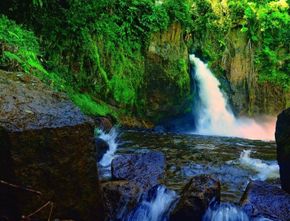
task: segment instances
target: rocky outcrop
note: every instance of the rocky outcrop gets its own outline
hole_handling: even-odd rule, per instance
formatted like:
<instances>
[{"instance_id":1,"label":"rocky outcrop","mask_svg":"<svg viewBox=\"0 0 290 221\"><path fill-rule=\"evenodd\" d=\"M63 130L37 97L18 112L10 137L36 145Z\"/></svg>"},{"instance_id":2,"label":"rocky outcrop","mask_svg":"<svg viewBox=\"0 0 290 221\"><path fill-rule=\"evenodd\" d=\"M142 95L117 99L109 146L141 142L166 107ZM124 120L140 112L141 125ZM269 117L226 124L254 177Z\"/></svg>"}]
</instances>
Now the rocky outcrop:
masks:
<instances>
[{"instance_id":1,"label":"rocky outcrop","mask_svg":"<svg viewBox=\"0 0 290 221\"><path fill-rule=\"evenodd\" d=\"M165 118L184 113L191 108L191 102L189 102L190 88L190 78L189 74L188 51L185 43L183 37L184 34L181 25L178 23L173 23L166 31L154 33L151 37L150 43L147 51L145 55L145 73L144 80L145 86L142 90L142 97L146 97L146 106L145 115L156 122L161 118Z\"/></svg>"},{"instance_id":2,"label":"rocky outcrop","mask_svg":"<svg viewBox=\"0 0 290 221\"><path fill-rule=\"evenodd\" d=\"M97 148L96 157L98 162L102 159L103 155L109 150L109 144L107 142L100 138L95 138L96 150Z\"/></svg>"},{"instance_id":3,"label":"rocky outcrop","mask_svg":"<svg viewBox=\"0 0 290 221\"><path fill-rule=\"evenodd\" d=\"M95 155L94 134L91 120L84 116L63 94L54 92L35 78L21 73L11 73L0 71L0 125L7 135L1 136L0 151L6 150L2 157L12 161L1 162L1 179L5 180L24 187L28 187L41 192L40 196L24 191L16 191L19 202L15 204L21 209L21 214L26 215L34 211L50 200L54 203L53 217L80 220L103 220L102 198L99 186ZM48 219L48 209L38 214L38 218ZM12 178L15 173L16 179Z\"/></svg>"},{"instance_id":4,"label":"rocky outcrop","mask_svg":"<svg viewBox=\"0 0 290 221\"><path fill-rule=\"evenodd\" d=\"M268 183L260 181L251 181L248 185L244 194L241 200L241 203L245 212L252 218L259 217L263 217L268 218L272 220L287 221L290 219L290 195L288 194L277 186L268 184Z\"/></svg>"},{"instance_id":5,"label":"rocky outcrop","mask_svg":"<svg viewBox=\"0 0 290 221\"><path fill-rule=\"evenodd\" d=\"M135 154L124 154L117 157L112 161L112 175L113 179L120 179L133 181L139 185L145 191L159 183L159 179L162 179L164 175L165 165L165 156L160 152L153 152Z\"/></svg>"},{"instance_id":6,"label":"rocky outcrop","mask_svg":"<svg viewBox=\"0 0 290 221\"><path fill-rule=\"evenodd\" d=\"M239 29L233 29L230 33L228 37L227 47L224 53L223 59L221 63L226 73L227 78L229 81L231 89L230 97L237 112L241 115L255 115L264 114L275 115L277 114L286 107L287 95L281 87L273 85L269 83L259 83L257 68L254 63L255 46L247 39L246 33L242 33Z\"/></svg>"},{"instance_id":7,"label":"rocky outcrop","mask_svg":"<svg viewBox=\"0 0 290 221\"><path fill-rule=\"evenodd\" d=\"M95 123L95 125L96 127L101 129L107 133L111 132L110 131L113 127L112 120L108 118L104 117L98 117L94 119Z\"/></svg>"},{"instance_id":8,"label":"rocky outcrop","mask_svg":"<svg viewBox=\"0 0 290 221\"><path fill-rule=\"evenodd\" d=\"M129 181L108 181L110 182L106 182L101 185L104 196L105 218L105 220L122 220L123 217L131 210L136 207L137 204L142 193L140 187L133 182Z\"/></svg>"},{"instance_id":9,"label":"rocky outcrop","mask_svg":"<svg viewBox=\"0 0 290 221\"><path fill-rule=\"evenodd\" d=\"M277 158L280 170L280 175L281 185L284 190L290 194L290 108L288 108L288 109L279 114L278 119L276 125L276 130L275 135L277 146Z\"/></svg>"},{"instance_id":10,"label":"rocky outcrop","mask_svg":"<svg viewBox=\"0 0 290 221\"><path fill-rule=\"evenodd\" d=\"M192 178L186 185L181 193L181 197L176 207L172 213L169 221L193 221L191 220L201 221L204 214L211 203L215 202L219 202L220 198L220 189L221 191L220 182L216 179L208 175L200 175Z\"/></svg>"}]
</instances>

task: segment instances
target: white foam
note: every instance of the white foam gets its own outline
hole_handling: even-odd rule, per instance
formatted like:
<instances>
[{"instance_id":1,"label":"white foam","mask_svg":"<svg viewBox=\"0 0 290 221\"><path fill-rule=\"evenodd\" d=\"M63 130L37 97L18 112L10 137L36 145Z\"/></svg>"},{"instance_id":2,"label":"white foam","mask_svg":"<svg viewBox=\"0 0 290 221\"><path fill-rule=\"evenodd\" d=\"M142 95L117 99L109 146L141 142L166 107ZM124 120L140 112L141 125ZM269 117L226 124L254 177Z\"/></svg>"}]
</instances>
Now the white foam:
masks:
<instances>
[{"instance_id":1,"label":"white foam","mask_svg":"<svg viewBox=\"0 0 290 221\"><path fill-rule=\"evenodd\" d=\"M236 206L228 203L224 203L214 208L209 208L203 218L203 221L249 221L249 219L246 213Z\"/></svg>"},{"instance_id":2,"label":"white foam","mask_svg":"<svg viewBox=\"0 0 290 221\"><path fill-rule=\"evenodd\" d=\"M243 150L240 155L239 161L241 165L253 170L258 173L257 174L256 177L253 178L258 179L263 181L268 179L272 179L279 178L279 167L277 163L266 163L259 159L252 158L250 157L251 153L251 150Z\"/></svg>"},{"instance_id":3,"label":"white foam","mask_svg":"<svg viewBox=\"0 0 290 221\"><path fill-rule=\"evenodd\" d=\"M145 200L141 202L141 203L135 211L131 214L129 216L126 220L127 221L166 221L169 210L173 202L177 199L177 195L174 191L166 189L167 188L163 186L159 186L157 190L156 195L150 200Z\"/></svg>"},{"instance_id":4,"label":"white foam","mask_svg":"<svg viewBox=\"0 0 290 221\"><path fill-rule=\"evenodd\" d=\"M275 122L275 118L268 119L263 123L259 123L253 119L247 118L236 118L228 104L227 98L224 95L220 89L220 83L217 79L211 72L207 65L194 55L190 55L190 61L195 64L195 69L196 69L194 77L198 83L199 91L199 97L200 103L197 112L197 133L204 135L214 135L223 136L240 137L249 139L270 140L274 140Z\"/></svg>"},{"instance_id":5,"label":"white foam","mask_svg":"<svg viewBox=\"0 0 290 221\"><path fill-rule=\"evenodd\" d=\"M108 143L109 147L109 148L105 154L103 156L99 163L101 166L106 167L110 166L113 159L114 159L116 150L117 150L118 144L117 140L118 134L117 130L114 128L112 128L109 133L105 133L103 130L99 130L98 132L99 136L97 136L101 139L102 139Z\"/></svg>"}]
</instances>

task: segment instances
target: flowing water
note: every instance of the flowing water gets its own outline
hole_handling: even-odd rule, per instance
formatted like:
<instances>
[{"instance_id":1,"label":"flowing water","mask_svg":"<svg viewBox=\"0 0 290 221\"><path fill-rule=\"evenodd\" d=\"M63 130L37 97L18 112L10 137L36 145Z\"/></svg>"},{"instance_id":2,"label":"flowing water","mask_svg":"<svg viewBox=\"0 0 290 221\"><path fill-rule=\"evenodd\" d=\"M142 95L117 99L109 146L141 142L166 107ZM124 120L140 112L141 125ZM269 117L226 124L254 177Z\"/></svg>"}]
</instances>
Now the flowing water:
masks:
<instances>
[{"instance_id":1,"label":"flowing water","mask_svg":"<svg viewBox=\"0 0 290 221\"><path fill-rule=\"evenodd\" d=\"M165 185L169 188L180 192L185 183L194 175L203 174L212 174L217 176L222 182L222 201L229 202L238 202L247 184L250 179L267 180L274 183L279 176L278 167L276 160L276 143L268 141L251 140L239 138L223 137L206 136L187 134L161 133L142 131L127 130L122 132L120 139L120 145L115 154L132 153L140 153L152 150L163 152L166 156L166 177Z\"/></svg>"},{"instance_id":2,"label":"flowing water","mask_svg":"<svg viewBox=\"0 0 290 221\"><path fill-rule=\"evenodd\" d=\"M99 138L105 141L106 141L109 146L109 148L98 163L99 171L101 177L106 178L110 178L111 176L111 163L115 156L115 152L117 151L118 143L118 136L119 134L116 128L112 128L108 133L102 130L97 130L96 133Z\"/></svg>"},{"instance_id":3,"label":"flowing water","mask_svg":"<svg viewBox=\"0 0 290 221\"><path fill-rule=\"evenodd\" d=\"M226 97L220 89L220 83L207 66L207 65L194 55L190 55L190 62L195 65L195 72L193 76L198 86L198 96L195 102L196 106L194 115L195 114L197 121L197 130L194 132L198 134L211 135L230 136L247 138L251 139L274 140L275 123L275 119L271 117L265 118L259 123L253 119L247 118L236 118L233 113Z\"/></svg>"},{"instance_id":4,"label":"flowing water","mask_svg":"<svg viewBox=\"0 0 290 221\"><path fill-rule=\"evenodd\" d=\"M177 199L177 195L174 191L170 190L169 190L164 186L160 185L150 190L150 191L145 198L146 199L142 199L138 206L131 212L125 220L126 221L162 221L166 220L170 210L172 209L173 202Z\"/></svg>"}]
</instances>

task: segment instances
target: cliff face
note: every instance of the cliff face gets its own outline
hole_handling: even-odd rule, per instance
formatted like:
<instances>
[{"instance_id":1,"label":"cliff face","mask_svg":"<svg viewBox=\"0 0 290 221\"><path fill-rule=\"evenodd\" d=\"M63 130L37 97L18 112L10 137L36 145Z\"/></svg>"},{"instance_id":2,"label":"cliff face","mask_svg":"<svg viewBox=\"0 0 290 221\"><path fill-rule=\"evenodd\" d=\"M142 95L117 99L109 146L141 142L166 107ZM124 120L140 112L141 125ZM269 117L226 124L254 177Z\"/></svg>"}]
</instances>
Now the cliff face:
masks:
<instances>
[{"instance_id":1,"label":"cliff face","mask_svg":"<svg viewBox=\"0 0 290 221\"><path fill-rule=\"evenodd\" d=\"M248 115L250 116L262 114L276 115L287 106L287 94L278 86L268 83L259 82L258 77L259 73L254 63L254 58L255 48L247 38L245 34L238 29L235 29L230 32L228 39L227 48L224 53L222 63L223 68L226 72L226 76L229 81L232 92L230 95L235 110L241 115Z\"/></svg>"},{"instance_id":2,"label":"cliff face","mask_svg":"<svg viewBox=\"0 0 290 221\"><path fill-rule=\"evenodd\" d=\"M181 25L177 23L173 23L166 31L153 34L147 51L145 55L145 77L144 75L145 86L143 92L146 97L146 116L157 119L164 118L184 113L186 109L190 109L191 104L188 101L190 94L190 82L188 56L188 50L183 38L183 31Z\"/></svg>"}]
</instances>

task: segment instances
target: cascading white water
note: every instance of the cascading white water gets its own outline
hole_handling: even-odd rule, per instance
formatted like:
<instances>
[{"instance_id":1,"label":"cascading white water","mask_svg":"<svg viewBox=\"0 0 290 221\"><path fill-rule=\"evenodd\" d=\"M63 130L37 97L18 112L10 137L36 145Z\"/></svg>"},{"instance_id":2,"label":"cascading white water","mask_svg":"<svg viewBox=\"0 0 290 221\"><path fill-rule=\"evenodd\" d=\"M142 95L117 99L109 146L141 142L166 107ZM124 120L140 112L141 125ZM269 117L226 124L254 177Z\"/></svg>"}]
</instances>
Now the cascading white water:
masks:
<instances>
[{"instance_id":1,"label":"cascading white water","mask_svg":"<svg viewBox=\"0 0 290 221\"><path fill-rule=\"evenodd\" d=\"M226 98L220 89L220 83L217 79L211 72L207 65L194 55L190 55L190 60L195 66L195 73L194 78L198 84L199 105L196 110L197 120L197 134L209 135L228 136L247 138L251 139L270 140L274 140L275 123L274 119L270 122L259 124L254 119L244 118L236 118L229 106Z\"/></svg>"},{"instance_id":2,"label":"cascading white water","mask_svg":"<svg viewBox=\"0 0 290 221\"><path fill-rule=\"evenodd\" d=\"M252 179L258 179L263 181L267 179L272 179L279 178L279 166L277 163L277 162L268 163L261 161L263 160L252 158L250 157L251 151L252 150L244 150L240 155L240 156L239 160L241 165L249 168L257 172L258 174Z\"/></svg>"},{"instance_id":3,"label":"cascading white water","mask_svg":"<svg viewBox=\"0 0 290 221\"><path fill-rule=\"evenodd\" d=\"M125 220L126 221L166 221L170 209L173 202L177 199L177 195L174 191L166 189L166 187L164 186L158 186L155 193L153 194L154 196L150 199L146 199L141 202L138 206Z\"/></svg>"},{"instance_id":4,"label":"cascading white water","mask_svg":"<svg viewBox=\"0 0 290 221\"><path fill-rule=\"evenodd\" d=\"M234 205L227 203L223 203L219 205L218 205L213 208L209 208L203 218L203 221L248 221L250 220L245 212L244 213L241 209Z\"/></svg>"},{"instance_id":5,"label":"cascading white water","mask_svg":"<svg viewBox=\"0 0 290 221\"><path fill-rule=\"evenodd\" d=\"M114 159L114 155L117 149L118 145L117 139L118 135L118 133L116 129L114 128L112 128L109 133L105 133L103 130L99 130L98 132L99 136L98 137L108 143L109 147L108 151L105 153L99 163L102 167L108 167L110 166L113 159Z\"/></svg>"}]
</instances>

